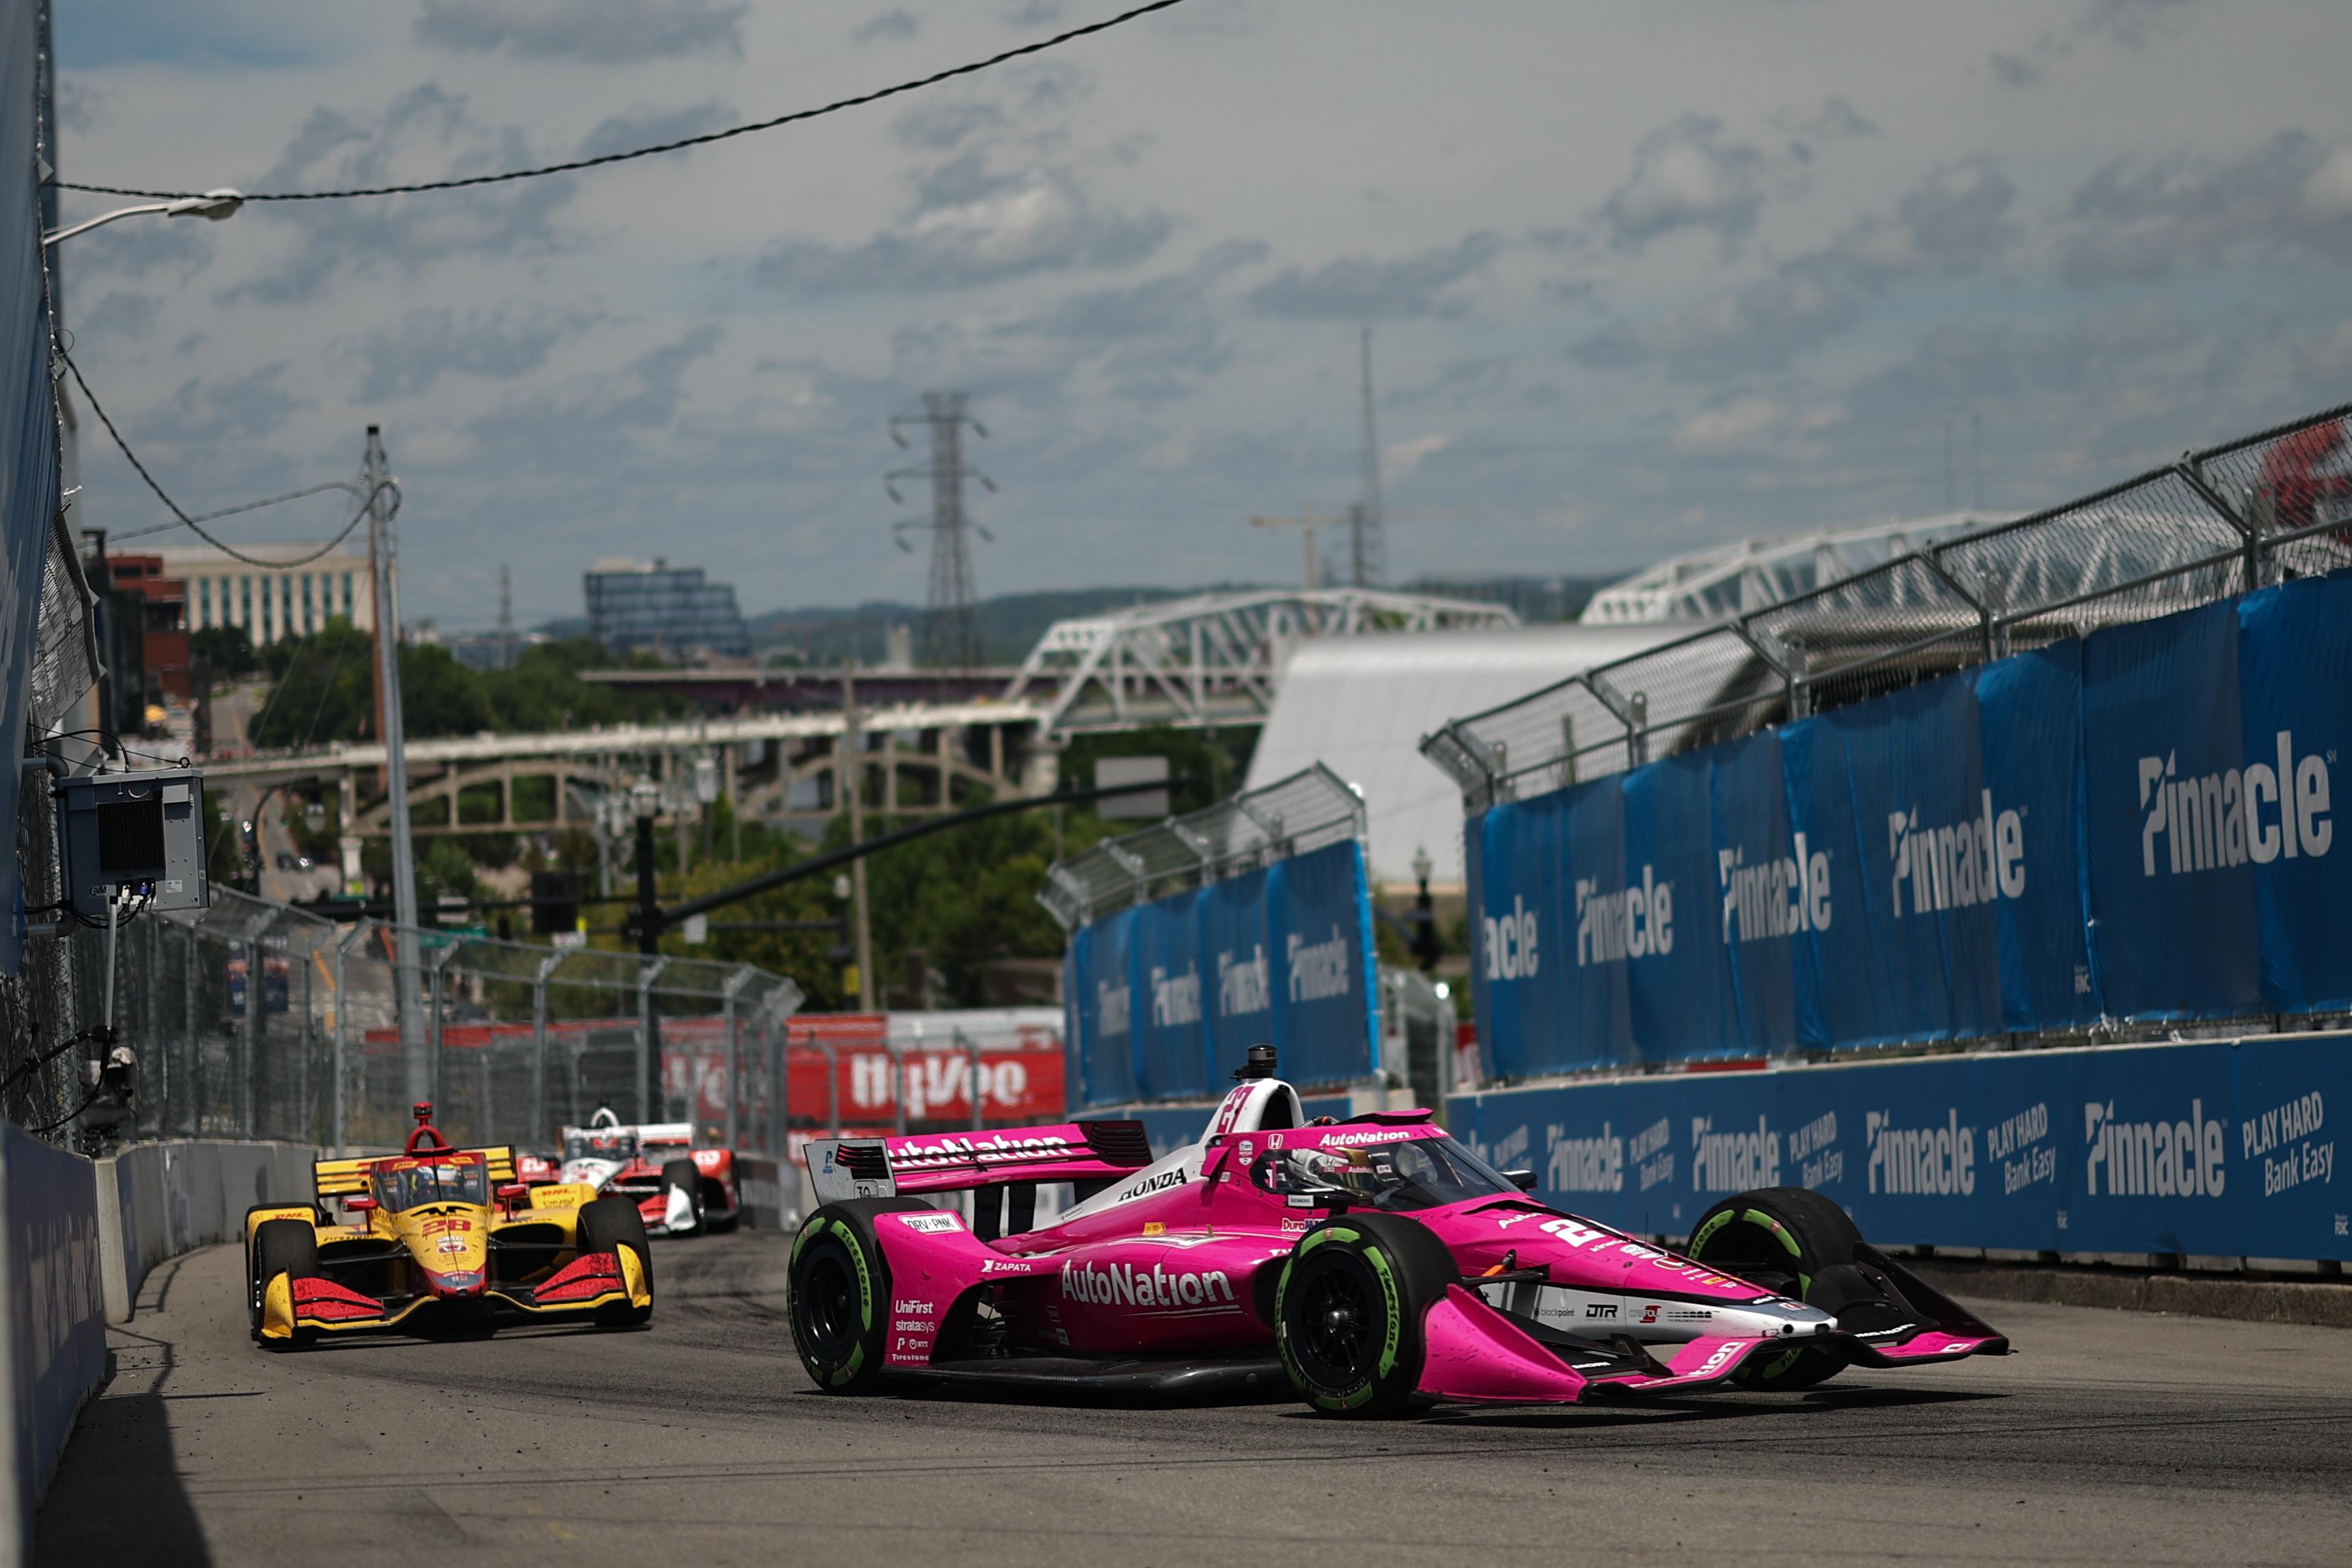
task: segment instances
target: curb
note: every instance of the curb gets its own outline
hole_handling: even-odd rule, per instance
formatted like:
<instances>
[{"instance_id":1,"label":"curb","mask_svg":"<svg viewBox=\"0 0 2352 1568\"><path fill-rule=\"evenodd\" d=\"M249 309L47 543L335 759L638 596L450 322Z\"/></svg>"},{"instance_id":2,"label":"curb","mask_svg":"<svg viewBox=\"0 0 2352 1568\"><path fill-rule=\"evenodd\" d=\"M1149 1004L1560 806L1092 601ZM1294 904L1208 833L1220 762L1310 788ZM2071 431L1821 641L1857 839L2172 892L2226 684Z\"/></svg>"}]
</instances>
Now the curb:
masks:
<instances>
[{"instance_id":1,"label":"curb","mask_svg":"<svg viewBox=\"0 0 2352 1568\"><path fill-rule=\"evenodd\" d=\"M2248 1322L2352 1328L2352 1284L2250 1281L2088 1270L1961 1265L1910 1259L1907 1267L1941 1291L1987 1299L2182 1314Z\"/></svg>"}]
</instances>

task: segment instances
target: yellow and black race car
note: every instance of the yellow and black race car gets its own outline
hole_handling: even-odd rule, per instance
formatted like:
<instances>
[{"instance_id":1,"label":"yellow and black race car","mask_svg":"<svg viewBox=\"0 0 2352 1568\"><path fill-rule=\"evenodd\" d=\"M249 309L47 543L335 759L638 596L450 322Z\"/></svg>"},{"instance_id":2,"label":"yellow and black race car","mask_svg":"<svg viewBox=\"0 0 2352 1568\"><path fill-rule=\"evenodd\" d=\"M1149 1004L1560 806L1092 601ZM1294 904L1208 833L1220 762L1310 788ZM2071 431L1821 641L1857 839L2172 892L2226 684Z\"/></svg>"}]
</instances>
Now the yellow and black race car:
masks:
<instances>
[{"instance_id":1,"label":"yellow and black race car","mask_svg":"<svg viewBox=\"0 0 2352 1568\"><path fill-rule=\"evenodd\" d=\"M414 1109L418 1124L400 1155L315 1163L317 1203L257 1205L246 1217L246 1247L253 1336L267 1348L302 1346L321 1333L490 1327L501 1315L632 1327L650 1321L654 1286L646 1231L636 1203L576 1184L528 1187L517 1180L511 1148L453 1148L431 1124L429 1103ZM343 1218L331 1221L323 1204L340 1201Z\"/></svg>"}]
</instances>

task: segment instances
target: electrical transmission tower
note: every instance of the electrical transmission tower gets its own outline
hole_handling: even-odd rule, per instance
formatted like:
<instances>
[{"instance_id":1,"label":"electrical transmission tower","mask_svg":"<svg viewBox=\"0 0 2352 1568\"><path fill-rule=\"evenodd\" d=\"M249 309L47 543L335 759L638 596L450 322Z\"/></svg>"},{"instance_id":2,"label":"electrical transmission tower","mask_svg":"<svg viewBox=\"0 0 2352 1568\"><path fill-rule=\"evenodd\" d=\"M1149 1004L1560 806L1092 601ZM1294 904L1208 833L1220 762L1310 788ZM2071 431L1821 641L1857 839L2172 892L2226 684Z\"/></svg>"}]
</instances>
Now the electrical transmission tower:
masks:
<instances>
[{"instance_id":1,"label":"electrical transmission tower","mask_svg":"<svg viewBox=\"0 0 2352 1568\"><path fill-rule=\"evenodd\" d=\"M1352 580L1356 587L1377 586L1384 575L1383 514L1374 406L1370 328L1364 328L1360 338L1362 448L1360 475L1360 499L1349 507Z\"/></svg>"},{"instance_id":2,"label":"electrical transmission tower","mask_svg":"<svg viewBox=\"0 0 2352 1568\"><path fill-rule=\"evenodd\" d=\"M905 478L928 478L933 494L930 517L904 519L893 527L898 545L911 553L907 533L929 528L933 538L930 581L920 661L929 665L969 669L984 664L985 648L977 615L968 532L993 543L993 536L965 515L963 480L974 477L992 494L998 487L986 475L966 465L961 456L961 430L967 424L984 439L988 431L964 410L968 393L953 392L923 393L924 413L895 416L889 423L890 438L902 448L910 445L900 426L919 423L929 426L931 451L929 462L891 471L886 476L886 491L894 501L904 501L895 483Z\"/></svg>"}]
</instances>

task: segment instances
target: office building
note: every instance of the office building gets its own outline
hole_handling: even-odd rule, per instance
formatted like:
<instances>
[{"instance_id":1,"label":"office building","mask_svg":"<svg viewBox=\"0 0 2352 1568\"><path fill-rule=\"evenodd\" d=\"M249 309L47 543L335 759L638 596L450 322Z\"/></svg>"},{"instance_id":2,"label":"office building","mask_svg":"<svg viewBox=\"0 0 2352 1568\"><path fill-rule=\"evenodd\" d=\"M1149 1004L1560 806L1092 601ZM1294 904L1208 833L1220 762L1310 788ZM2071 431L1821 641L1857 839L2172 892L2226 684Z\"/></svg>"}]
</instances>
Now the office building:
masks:
<instances>
[{"instance_id":1,"label":"office building","mask_svg":"<svg viewBox=\"0 0 2352 1568\"><path fill-rule=\"evenodd\" d=\"M591 637L614 653L646 648L673 657L750 658L751 643L731 585L708 582L702 568L674 568L658 559L649 565L626 559L605 559L583 578Z\"/></svg>"}]
</instances>

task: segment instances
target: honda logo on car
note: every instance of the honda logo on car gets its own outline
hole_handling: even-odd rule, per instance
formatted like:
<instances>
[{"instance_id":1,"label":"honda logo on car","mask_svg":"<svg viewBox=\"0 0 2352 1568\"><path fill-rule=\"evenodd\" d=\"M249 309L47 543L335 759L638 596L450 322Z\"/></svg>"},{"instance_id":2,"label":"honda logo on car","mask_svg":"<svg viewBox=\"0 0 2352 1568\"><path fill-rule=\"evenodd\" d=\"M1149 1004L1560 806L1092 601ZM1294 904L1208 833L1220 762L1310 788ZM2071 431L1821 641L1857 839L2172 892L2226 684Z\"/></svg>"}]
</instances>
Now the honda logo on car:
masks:
<instances>
[{"instance_id":1,"label":"honda logo on car","mask_svg":"<svg viewBox=\"0 0 2352 1568\"><path fill-rule=\"evenodd\" d=\"M1064 1262L1058 1278L1065 1299L1097 1305L1166 1308L1235 1303L1236 1298L1227 1273L1222 1270L1169 1272L1156 1263L1147 1270L1122 1263L1101 1267L1072 1261Z\"/></svg>"},{"instance_id":2,"label":"honda logo on car","mask_svg":"<svg viewBox=\"0 0 2352 1568\"><path fill-rule=\"evenodd\" d=\"M2327 854L2332 847L2331 771L2334 754L2295 756L2292 731L2275 732L2275 766L2269 759L2202 776L2178 777L2178 751L2137 759L2138 808L2145 813L2141 836L2144 877L2158 875L2158 838L2165 840L2164 873L2177 874Z\"/></svg>"},{"instance_id":3,"label":"honda logo on car","mask_svg":"<svg viewBox=\"0 0 2352 1568\"><path fill-rule=\"evenodd\" d=\"M1121 1192L1114 1201L1123 1202L1169 1188L1184 1185L1189 1178L1185 1169L1179 1167L1138 1181Z\"/></svg>"}]
</instances>

